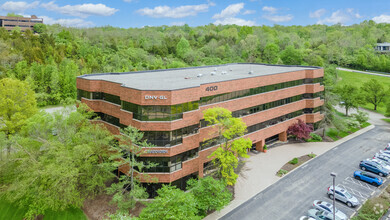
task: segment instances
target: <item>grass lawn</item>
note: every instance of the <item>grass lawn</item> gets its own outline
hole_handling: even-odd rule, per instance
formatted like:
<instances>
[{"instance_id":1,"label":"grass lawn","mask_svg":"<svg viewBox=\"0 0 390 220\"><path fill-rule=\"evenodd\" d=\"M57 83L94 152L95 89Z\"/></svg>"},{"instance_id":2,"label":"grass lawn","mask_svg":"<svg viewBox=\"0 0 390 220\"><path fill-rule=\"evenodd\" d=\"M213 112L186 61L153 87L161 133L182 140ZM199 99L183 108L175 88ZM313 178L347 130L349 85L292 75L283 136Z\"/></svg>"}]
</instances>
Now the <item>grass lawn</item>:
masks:
<instances>
[{"instance_id":1,"label":"grass lawn","mask_svg":"<svg viewBox=\"0 0 390 220\"><path fill-rule=\"evenodd\" d=\"M389 124L390 122L390 118L385 118L381 120L388 122Z\"/></svg>"},{"instance_id":2,"label":"grass lawn","mask_svg":"<svg viewBox=\"0 0 390 220\"><path fill-rule=\"evenodd\" d=\"M360 73L343 71L341 70L337 70L338 76L340 80L337 84L348 84L359 87L360 88L363 84L364 83L372 79L375 79L382 83L385 87L385 89L389 88L390 82L390 77L385 77ZM377 107L377 112L381 114L383 114L386 112L386 108L384 104L382 102L381 105ZM361 107L368 109L373 111L374 107L372 104L366 104L362 106Z\"/></svg>"},{"instance_id":3,"label":"grass lawn","mask_svg":"<svg viewBox=\"0 0 390 220\"><path fill-rule=\"evenodd\" d=\"M43 219L64 220L87 220L87 219L82 210L73 208L72 210L71 208L64 211L58 212L48 211L44 217ZM0 201L0 219L8 220L22 220L24 215L27 210L25 209L19 208L13 205L3 201Z\"/></svg>"}]
</instances>

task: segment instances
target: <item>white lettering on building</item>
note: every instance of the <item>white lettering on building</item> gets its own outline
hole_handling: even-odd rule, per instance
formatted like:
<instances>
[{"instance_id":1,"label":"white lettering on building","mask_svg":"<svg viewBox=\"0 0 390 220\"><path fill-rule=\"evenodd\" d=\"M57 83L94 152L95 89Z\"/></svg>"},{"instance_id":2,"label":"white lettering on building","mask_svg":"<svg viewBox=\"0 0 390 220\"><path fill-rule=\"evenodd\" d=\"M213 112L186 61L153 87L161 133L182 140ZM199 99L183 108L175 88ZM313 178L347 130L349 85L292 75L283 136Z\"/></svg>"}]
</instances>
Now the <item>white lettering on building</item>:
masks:
<instances>
[{"instance_id":1,"label":"white lettering on building","mask_svg":"<svg viewBox=\"0 0 390 220\"><path fill-rule=\"evenodd\" d=\"M167 98L167 97L163 95L159 96L145 95L145 100L150 100L148 99L153 100L159 100L157 99L162 100L166 100Z\"/></svg>"}]
</instances>

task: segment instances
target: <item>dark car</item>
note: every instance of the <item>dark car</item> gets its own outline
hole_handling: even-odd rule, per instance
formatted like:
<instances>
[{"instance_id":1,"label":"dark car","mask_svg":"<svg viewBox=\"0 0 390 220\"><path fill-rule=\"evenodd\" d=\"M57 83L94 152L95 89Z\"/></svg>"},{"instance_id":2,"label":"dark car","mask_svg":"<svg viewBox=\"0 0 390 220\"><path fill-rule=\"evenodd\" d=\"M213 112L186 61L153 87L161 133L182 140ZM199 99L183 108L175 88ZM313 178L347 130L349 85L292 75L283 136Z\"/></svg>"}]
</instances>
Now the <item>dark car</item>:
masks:
<instances>
[{"instance_id":1,"label":"dark car","mask_svg":"<svg viewBox=\"0 0 390 220\"><path fill-rule=\"evenodd\" d=\"M389 174L389 170L388 170L384 168L380 165L376 163L366 160L364 160L360 162L359 166L363 171L367 171L366 170L379 175L380 176L387 176Z\"/></svg>"},{"instance_id":2,"label":"dark car","mask_svg":"<svg viewBox=\"0 0 390 220\"><path fill-rule=\"evenodd\" d=\"M369 183L375 186L379 186L383 184L383 179L373 174L366 172L359 171L355 171L354 173L354 177L359 180L361 180L365 182Z\"/></svg>"}]
</instances>

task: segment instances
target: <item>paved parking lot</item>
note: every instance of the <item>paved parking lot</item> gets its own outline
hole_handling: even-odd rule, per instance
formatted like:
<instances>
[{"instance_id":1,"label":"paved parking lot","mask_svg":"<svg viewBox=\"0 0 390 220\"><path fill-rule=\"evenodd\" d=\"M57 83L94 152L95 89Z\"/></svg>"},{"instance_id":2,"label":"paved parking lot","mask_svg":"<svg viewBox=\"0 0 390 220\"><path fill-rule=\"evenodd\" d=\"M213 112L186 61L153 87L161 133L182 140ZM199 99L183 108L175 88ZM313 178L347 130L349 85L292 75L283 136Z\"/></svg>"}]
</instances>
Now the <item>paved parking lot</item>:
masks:
<instances>
[{"instance_id":1,"label":"paved parking lot","mask_svg":"<svg viewBox=\"0 0 390 220\"><path fill-rule=\"evenodd\" d=\"M332 185L332 179L329 173L334 172L338 173L335 184L346 189L363 203L371 196L385 187L390 182L388 179L383 185L378 188L357 180L353 179L353 172L359 169L359 162L364 159L372 157L375 153L384 148L385 144L389 141L389 136L390 130L389 126L378 126L373 129L336 147L304 165L292 173L256 195L244 203L221 218L219 219L265 219L282 220L299 219L300 216L306 215L314 200L324 200L328 202L332 202L327 195L327 188ZM346 205L340 202L336 202L336 207L345 213L350 216L356 212L357 208L350 208Z\"/></svg>"}]
</instances>

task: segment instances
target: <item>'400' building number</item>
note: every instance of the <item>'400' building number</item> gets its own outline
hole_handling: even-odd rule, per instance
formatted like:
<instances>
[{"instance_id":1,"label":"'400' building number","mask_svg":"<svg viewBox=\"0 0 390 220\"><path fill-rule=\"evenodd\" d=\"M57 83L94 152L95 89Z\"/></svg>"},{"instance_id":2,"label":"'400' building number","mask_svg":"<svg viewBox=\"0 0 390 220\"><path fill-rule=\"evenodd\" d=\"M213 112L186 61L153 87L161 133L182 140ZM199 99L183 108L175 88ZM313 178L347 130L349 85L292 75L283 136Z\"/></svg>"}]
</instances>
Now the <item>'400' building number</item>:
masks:
<instances>
[{"instance_id":1,"label":"'400' building number","mask_svg":"<svg viewBox=\"0 0 390 220\"><path fill-rule=\"evenodd\" d=\"M206 87L206 91L214 91L218 90L218 86L208 86L210 87Z\"/></svg>"}]
</instances>

